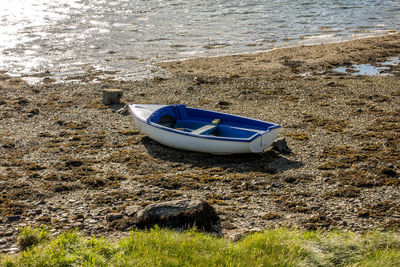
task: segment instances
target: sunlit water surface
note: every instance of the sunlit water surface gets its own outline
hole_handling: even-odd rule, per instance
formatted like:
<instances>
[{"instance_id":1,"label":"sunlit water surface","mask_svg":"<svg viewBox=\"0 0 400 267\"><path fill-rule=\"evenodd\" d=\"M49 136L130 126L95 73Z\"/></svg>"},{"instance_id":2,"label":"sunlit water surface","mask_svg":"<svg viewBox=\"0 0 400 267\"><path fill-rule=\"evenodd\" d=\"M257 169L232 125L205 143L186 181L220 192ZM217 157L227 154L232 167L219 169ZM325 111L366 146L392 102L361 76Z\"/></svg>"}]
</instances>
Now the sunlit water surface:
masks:
<instances>
[{"instance_id":1,"label":"sunlit water surface","mask_svg":"<svg viewBox=\"0 0 400 267\"><path fill-rule=\"evenodd\" d=\"M127 79L139 79L151 77L158 70L150 64L158 61L184 58L222 55L269 50L277 47L319 43L334 42L398 31L400 27L400 0L383 0L379 1L365 0L256 0L250 1L202 0L193 1L165 0L17 0L0 0L2 6L0 10L0 70L5 70L14 75L28 75L47 72L60 79L84 73L91 69L118 71L117 77Z\"/></svg>"}]
</instances>

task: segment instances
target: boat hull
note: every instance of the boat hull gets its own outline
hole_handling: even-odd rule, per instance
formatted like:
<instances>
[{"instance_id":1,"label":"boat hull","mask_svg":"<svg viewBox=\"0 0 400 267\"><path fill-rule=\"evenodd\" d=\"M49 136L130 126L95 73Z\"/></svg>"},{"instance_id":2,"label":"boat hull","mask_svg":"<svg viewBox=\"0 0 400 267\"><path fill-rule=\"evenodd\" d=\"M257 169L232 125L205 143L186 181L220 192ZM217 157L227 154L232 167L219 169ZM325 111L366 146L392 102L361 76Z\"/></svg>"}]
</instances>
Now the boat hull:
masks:
<instances>
[{"instance_id":1,"label":"boat hull","mask_svg":"<svg viewBox=\"0 0 400 267\"><path fill-rule=\"evenodd\" d=\"M179 131L175 131L149 123L146 119L154 112L158 109L156 105L145 105L146 108L140 109L141 114L138 114L138 109L135 109L136 106L130 104L130 110L133 115L136 126L142 133L154 140L164 145L178 149L207 153L222 155L245 153L258 153L262 152L273 143L279 133L279 127L258 135L257 137L252 140L226 140L226 138L219 138L204 136L195 136ZM159 107L165 107L160 105ZM151 110L148 112L145 110Z\"/></svg>"}]
</instances>

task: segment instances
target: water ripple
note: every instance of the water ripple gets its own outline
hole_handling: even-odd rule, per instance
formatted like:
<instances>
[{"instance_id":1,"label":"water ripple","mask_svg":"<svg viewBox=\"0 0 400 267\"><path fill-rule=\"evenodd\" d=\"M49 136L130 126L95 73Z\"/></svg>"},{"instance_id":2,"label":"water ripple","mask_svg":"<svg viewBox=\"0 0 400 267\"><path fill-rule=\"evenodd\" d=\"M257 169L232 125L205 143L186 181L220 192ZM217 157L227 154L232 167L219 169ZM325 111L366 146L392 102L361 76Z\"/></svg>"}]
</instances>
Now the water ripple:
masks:
<instances>
[{"instance_id":1,"label":"water ripple","mask_svg":"<svg viewBox=\"0 0 400 267\"><path fill-rule=\"evenodd\" d=\"M385 32L398 31L400 27L400 2L387 0L378 1L370 0L359 1L353 0L296 0L262 0L242 1L208 0L188 1L172 0L168 1L150 0L57 0L2 0L2 8L0 12L0 68L15 74L49 71L56 76L61 78L82 71L76 65L89 66L105 70L119 70L120 75L136 79L152 74L150 64L157 61L199 56L210 56L266 50L281 46L318 43L346 40L359 37L378 35ZM71 66L74 61L83 63Z\"/></svg>"}]
</instances>

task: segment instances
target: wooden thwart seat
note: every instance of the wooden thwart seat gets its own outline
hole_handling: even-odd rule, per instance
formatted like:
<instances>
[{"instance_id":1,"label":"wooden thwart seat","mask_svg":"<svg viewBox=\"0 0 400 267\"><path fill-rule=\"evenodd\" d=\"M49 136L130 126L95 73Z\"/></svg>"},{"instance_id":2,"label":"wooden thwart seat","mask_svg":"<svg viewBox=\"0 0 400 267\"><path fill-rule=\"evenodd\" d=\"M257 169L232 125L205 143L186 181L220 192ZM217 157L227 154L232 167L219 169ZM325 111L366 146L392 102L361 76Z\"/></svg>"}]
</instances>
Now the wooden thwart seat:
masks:
<instances>
[{"instance_id":1,"label":"wooden thwart seat","mask_svg":"<svg viewBox=\"0 0 400 267\"><path fill-rule=\"evenodd\" d=\"M197 129L192 131L191 133L196 134L208 134L214 130L220 123L220 119L214 119L212 122L212 124L208 124L201 127Z\"/></svg>"},{"instance_id":2,"label":"wooden thwart seat","mask_svg":"<svg viewBox=\"0 0 400 267\"><path fill-rule=\"evenodd\" d=\"M210 132L216 128L218 126L216 125L205 125L197 129L192 131L191 133L194 134L204 134Z\"/></svg>"}]
</instances>

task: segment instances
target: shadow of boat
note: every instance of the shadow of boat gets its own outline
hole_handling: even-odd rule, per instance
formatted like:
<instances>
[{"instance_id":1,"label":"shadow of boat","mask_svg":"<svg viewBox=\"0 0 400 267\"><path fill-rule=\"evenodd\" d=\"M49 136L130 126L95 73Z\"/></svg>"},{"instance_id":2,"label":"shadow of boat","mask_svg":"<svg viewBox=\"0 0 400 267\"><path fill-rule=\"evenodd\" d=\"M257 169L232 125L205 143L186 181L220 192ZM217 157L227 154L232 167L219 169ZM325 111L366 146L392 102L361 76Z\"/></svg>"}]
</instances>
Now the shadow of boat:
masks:
<instances>
[{"instance_id":1,"label":"shadow of boat","mask_svg":"<svg viewBox=\"0 0 400 267\"><path fill-rule=\"evenodd\" d=\"M209 168L218 167L231 172L243 173L254 172L259 172L271 174L281 173L287 170L301 168L304 164L301 162L291 160L283 156L274 150L270 149L262 153L225 155L216 155L175 149L161 144L145 136L141 141L147 150L149 155L155 158L180 164L184 164L195 167L200 167L205 169ZM268 167L272 162L275 168Z\"/></svg>"}]
</instances>

